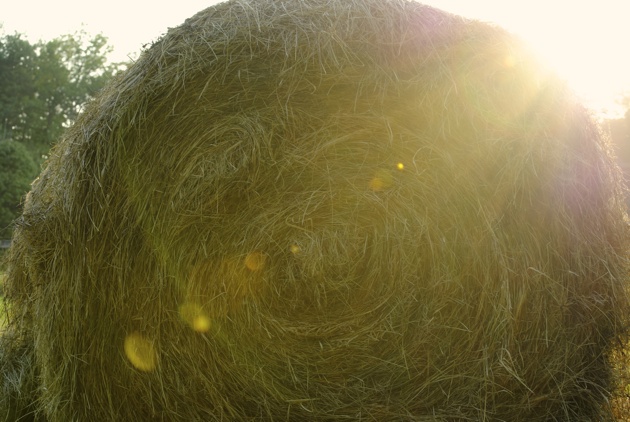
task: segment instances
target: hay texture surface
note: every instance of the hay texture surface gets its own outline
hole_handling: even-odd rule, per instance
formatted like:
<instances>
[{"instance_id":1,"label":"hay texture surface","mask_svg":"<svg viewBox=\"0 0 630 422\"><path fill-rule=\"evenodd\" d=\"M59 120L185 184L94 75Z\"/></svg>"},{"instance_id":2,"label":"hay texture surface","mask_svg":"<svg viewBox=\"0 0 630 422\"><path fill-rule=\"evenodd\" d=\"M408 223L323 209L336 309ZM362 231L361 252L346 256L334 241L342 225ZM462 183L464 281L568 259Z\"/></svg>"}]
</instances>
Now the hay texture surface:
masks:
<instances>
[{"instance_id":1,"label":"hay texture surface","mask_svg":"<svg viewBox=\"0 0 630 422\"><path fill-rule=\"evenodd\" d=\"M6 284L9 324L2 336L2 416L49 421L306 421L362 420L469 421L588 421L608 418L607 401L615 381L607 358L626 324L628 231L619 176L597 126L568 90L505 31L410 2L394 0L233 0L200 12L147 49L133 66L109 85L61 139L27 199L10 251Z\"/></svg>"}]
</instances>

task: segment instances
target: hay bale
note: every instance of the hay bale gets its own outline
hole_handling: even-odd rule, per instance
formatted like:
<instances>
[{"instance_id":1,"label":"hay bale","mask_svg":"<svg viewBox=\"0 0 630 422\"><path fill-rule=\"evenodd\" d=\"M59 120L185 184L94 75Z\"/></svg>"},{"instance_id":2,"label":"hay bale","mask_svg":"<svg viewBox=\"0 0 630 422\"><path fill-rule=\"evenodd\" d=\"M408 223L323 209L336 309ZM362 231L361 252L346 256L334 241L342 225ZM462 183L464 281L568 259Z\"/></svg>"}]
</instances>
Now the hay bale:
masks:
<instances>
[{"instance_id":1,"label":"hay bale","mask_svg":"<svg viewBox=\"0 0 630 422\"><path fill-rule=\"evenodd\" d=\"M28 198L10 250L7 286L11 323L2 340L4 384L3 412L27 413L42 420L439 420L582 421L608 417L607 401L614 382L607 357L626 326L628 229L618 173L605 140L589 115L564 86L505 31L414 3L395 0L234 0L205 10L170 31L93 102L58 144Z\"/></svg>"}]
</instances>

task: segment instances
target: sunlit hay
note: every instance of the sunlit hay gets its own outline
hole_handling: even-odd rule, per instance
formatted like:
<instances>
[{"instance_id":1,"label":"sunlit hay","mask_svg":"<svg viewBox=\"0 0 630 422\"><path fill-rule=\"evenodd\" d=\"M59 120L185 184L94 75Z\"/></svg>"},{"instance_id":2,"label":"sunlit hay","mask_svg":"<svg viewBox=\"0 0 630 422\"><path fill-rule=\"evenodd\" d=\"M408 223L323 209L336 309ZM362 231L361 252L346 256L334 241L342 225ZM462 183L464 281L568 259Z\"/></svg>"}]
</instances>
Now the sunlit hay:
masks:
<instances>
[{"instance_id":1,"label":"sunlit hay","mask_svg":"<svg viewBox=\"0 0 630 422\"><path fill-rule=\"evenodd\" d=\"M614 395L611 403L612 411L615 420L623 422L630 421L630 356L628 352L630 349L630 344L627 340L622 349L613 351L612 356L613 370L616 376L617 383Z\"/></svg>"},{"instance_id":2,"label":"sunlit hay","mask_svg":"<svg viewBox=\"0 0 630 422\"><path fill-rule=\"evenodd\" d=\"M157 362L157 353L152 342L137 332L133 332L125 337L124 344L124 348L125 354L133 366L139 370L147 372L152 371L156 368Z\"/></svg>"},{"instance_id":3,"label":"sunlit hay","mask_svg":"<svg viewBox=\"0 0 630 422\"><path fill-rule=\"evenodd\" d=\"M606 420L611 392L618 378L609 360L627 324L628 230L619 173L595 124L566 88L505 31L409 2L394 0L236 0L207 9L166 34L97 97L59 143L28 197L9 252L6 288L10 323L2 339L3 392L0 396L0 412L19 416L33 411L50 421L247 421L251 420L583 421Z\"/></svg>"}]
</instances>

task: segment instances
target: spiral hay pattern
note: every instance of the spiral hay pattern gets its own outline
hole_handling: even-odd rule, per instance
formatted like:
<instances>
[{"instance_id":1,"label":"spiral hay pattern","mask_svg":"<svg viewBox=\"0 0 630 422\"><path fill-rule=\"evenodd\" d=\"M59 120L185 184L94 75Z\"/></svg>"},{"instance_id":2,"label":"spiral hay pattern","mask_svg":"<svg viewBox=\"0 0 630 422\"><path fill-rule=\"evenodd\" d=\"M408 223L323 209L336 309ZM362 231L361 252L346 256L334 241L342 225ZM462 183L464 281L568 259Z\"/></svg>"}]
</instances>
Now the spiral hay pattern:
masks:
<instances>
[{"instance_id":1,"label":"spiral hay pattern","mask_svg":"<svg viewBox=\"0 0 630 422\"><path fill-rule=\"evenodd\" d=\"M576 421L604 420L611 415L606 403L616 380L608 360L627 323L628 230L619 173L597 126L564 85L534 59L523 45L503 30L410 2L395 0L233 0L200 12L147 49L135 64L106 88L59 142L28 197L10 249L6 287L10 322L1 339L1 416L47 421L163 420L167 421L252 420Z\"/></svg>"}]
</instances>

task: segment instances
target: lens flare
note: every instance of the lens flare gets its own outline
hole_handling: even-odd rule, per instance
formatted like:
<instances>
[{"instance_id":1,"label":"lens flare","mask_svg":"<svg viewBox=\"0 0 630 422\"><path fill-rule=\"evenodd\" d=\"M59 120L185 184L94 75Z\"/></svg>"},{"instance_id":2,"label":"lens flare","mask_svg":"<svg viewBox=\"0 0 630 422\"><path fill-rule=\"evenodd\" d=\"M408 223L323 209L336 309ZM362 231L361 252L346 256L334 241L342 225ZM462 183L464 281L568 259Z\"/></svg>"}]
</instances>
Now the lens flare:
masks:
<instances>
[{"instance_id":1,"label":"lens flare","mask_svg":"<svg viewBox=\"0 0 630 422\"><path fill-rule=\"evenodd\" d=\"M244 262L246 267L251 271L258 271L264 269L266 259L266 255L260 252L252 252L247 255Z\"/></svg>"},{"instance_id":2,"label":"lens flare","mask_svg":"<svg viewBox=\"0 0 630 422\"><path fill-rule=\"evenodd\" d=\"M201 333L205 333L210 330L212 323L210 318L204 311L200 305L188 301L179 307L179 314L181 319L195 331Z\"/></svg>"},{"instance_id":3,"label":"lens flare","mask_svg":"<svg viewBox=\"0 0 630 422\"><path fill-rule=\"evenodd\" d=\"M392 186L393 182L393 177L389 170L384 169L380 169L375 172L373 178L369 181L369 186L372 191L379 192L384 190Z\"/></svg>"},{"instance_id":4,"label":"lens flare","mask_svg":"<svg viewBox=\"0 0 630 422\"><path fill-rule=\"evenodd\" d=\"M209 331L211 327L211 321L207 316L203 315L198 315L198 316L194 318L192 326L195 331L201 333L205 333Z\"/></svg>"},{"instance_id":5,"label":"lens flare","mask_svg":"<svg viewBox=\"0 0 630 422\"><path fill-rule=\"evenodd\" d=\"M139 370L144 372L148 372L152 371L156 368L158 359L157 354L152 342L147 339L139 333L135 331L126 336L124 343L124 350L127 357L134 367Z\"/></svg>"},{"instance_id":6,"label":"lens flare","mask_svg":"<svg viewBox=\"0 0 630 422\"><path fill-rule=\"evenodd\" d=\"M515 66L517 62L515 57L511 54L507 54L504 59L503 64L506 68L511 68Z\"/></svg>"}]
</instances>

